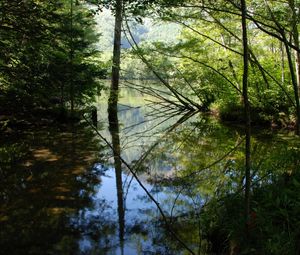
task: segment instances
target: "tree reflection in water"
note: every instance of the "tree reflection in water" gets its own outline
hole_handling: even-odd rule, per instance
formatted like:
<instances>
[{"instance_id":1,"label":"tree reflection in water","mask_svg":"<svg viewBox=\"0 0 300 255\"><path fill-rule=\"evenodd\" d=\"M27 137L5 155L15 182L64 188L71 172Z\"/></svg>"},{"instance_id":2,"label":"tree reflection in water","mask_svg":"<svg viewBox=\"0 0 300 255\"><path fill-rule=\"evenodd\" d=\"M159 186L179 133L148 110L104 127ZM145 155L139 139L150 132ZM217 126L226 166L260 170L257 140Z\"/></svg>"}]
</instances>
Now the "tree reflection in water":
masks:
<instances>
[{"instance_id":1,"label":"tree reflection in water","mask_svg":"<svg viewBox=\"0 0 300 255\"><path fill-rule=\"evenodd\" d=\"M78 249L79 229L71 227L70 217L76 215L80 209L91 205L90 197L95 192L94 187L99 181L97 174L90 166L97 161L99 146L91 131L77 126L78 132L73 134L70 130L64 129L63 131L54 129L28 131L24 134L20 134L14 139L2 137L0 152L1 156L0 166L1 170L0 201L0 254L75 254Z\"/></svg>"},{"instance_id":2,"label":"tree reflection in water","mask_svg":"<svg viewBox=\"0 0 300 255\"><path fill-rule=\"evenodd\" d=\"M244 210L240 203L240 192L243 186L243 135L238 128L226 127L202 115L196 115L188 120L179 116L164 122L164 115L160 119L148 114L141 108L132 108L119 105L119 112L114 105L115 114L111 114L109 132L105 136L111 138L115 153L113 162L98 157L100 148L101 154L107 153L90 130L80 128L73 136L71 130L41 130L20 135L13 140L1 136L0 157L1 155L0 170L1 181L0 190L0 254L177 254L185 254L185 250L166 231L164 222L156 207L120 161L116 154L120 153L130 165L138 163L137 174L147 189L159 203L173 229L196 254L206 254L209 250L219 254L230 244L225 242L223 246L216 247L216 243L223 243L225 233L231 233L232 241L239 242L240 212ZM253 197L256 201L257 227L253 233L260 237L260 248L269 242L272 249L295 251L298 246L292 242L297 236L298 206L291 206L300 204L296 191L299 187L299 181L292 179L299 170L299 142L287 135L278 135L265 131L253 132L252 161ZM286 240L286 244L276 245L281 240ZM272 226L273 218L278 222L277 226ZM276 191L277 186L282 188L283 192ZM290 233L289 239L285 239L285 233ZM275 239L275 233L282 239ZM263 225L269 227L262 230ZM185 121L182 125L175 124Z\"/></svg>"},{"instance_id":3,"label":"tree reflection in water","mask_svg":"<svg viewBox=\"0 0 300 255\"><path fill-rule=\"evenodd\" d=\"M118 116L117 103L118 102L114 101L109 104L108 111L109 129L111 136L114 158L115 177L116 181L118 210L119 228L119 237L121 250L121 254L124 254L124 250L123 244L124 246L125 217L123 189L122 174L122 163L120 158L121 152L119 132L119 125Z\"/></svg>"}]
</instances>

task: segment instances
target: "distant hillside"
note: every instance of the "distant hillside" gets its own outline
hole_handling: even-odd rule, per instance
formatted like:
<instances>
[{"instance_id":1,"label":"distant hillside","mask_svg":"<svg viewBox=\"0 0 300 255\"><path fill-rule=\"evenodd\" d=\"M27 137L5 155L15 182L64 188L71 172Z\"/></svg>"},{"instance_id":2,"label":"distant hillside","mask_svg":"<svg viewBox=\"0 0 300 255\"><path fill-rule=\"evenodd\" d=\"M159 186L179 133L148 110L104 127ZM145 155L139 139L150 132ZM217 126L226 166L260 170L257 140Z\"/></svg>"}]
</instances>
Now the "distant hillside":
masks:
<instances>
[{"instance_id":1,"label":"distant hillside","mask_svg":"<svg viewBox=\"0 0 300 255\"><path fill-rule=\"evenodd\" d=\"M161 23L155 24L149 19L145 19L144 24L130 24L135 39L138 43L142 41L155 42L155 41L172 42L176 41L176 38L180 31L180 27L175 24L165 23ZM99 44L99 49L103 51L112 51L113 44L114 24L114 18L108 10L105 10L96 16L96 20L98 24L97 31L102 35ZM122 46L124 48L130 48L130 45L123 35Z\"/></svg>"},{"instance_id":2,"label":"distant hillside","mask_svg":"<svg viewBox=\"0 0 300 255\"><path fill-rule=\"evenodd\" d=\"M153 42L160 41L168 43L176 42L177 40L177 36L179 35L180 31L180 26L176 24L172 23L160 23L156 24L151 21L152 20L147 19L145 22L144 26L148 29L148 32L143 34L141 40L144 41Z\"/></svg>"}]
</instances>

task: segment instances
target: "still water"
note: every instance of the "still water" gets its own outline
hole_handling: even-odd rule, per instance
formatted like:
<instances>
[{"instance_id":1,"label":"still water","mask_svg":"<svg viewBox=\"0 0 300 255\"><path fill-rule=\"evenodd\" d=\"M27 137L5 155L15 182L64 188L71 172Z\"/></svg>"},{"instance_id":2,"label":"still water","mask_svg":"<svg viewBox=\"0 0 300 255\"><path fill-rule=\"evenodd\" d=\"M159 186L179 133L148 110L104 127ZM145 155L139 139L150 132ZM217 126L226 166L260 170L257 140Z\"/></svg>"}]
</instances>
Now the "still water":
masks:
<instances>
[{"instance_id":1,"label":"still water","mask_svg":"<svg viewBox=\"0 0 300 255\"><path fill-rule=\"evenodd\" d=\"M46 128L19 133L13 137L5 136L1 138L0 153L0 203L0 254L123 254L127 255L144 254L190 254L170 232L167 227L196 254L204 254L209 245L202 234L202 224L199 216L203 207L210 199L225 194L232 194L243 187L243 176L244 142L242 129L224 126L213 119L201 114L178 113L172 109L167 111L152 99L135 92L125 91L120 99L117 116L110 116L114 123L108 124L107 105L103 100L96 104L98 111L98 132L114 146L110 149L93 129L82 123L75 127ZM272 182L273 177L298 167L299 150L298 141L288 134L280 134L267 130L254 132L252 150L253 156L252 175L254 185L260 186ZM135 179L131 172L121 161L117 154L121 156L139 178ZM156 205L146 193L145 189L149 192L159 205L164 214L164 218Z\"/></svg>"}]
</instances>

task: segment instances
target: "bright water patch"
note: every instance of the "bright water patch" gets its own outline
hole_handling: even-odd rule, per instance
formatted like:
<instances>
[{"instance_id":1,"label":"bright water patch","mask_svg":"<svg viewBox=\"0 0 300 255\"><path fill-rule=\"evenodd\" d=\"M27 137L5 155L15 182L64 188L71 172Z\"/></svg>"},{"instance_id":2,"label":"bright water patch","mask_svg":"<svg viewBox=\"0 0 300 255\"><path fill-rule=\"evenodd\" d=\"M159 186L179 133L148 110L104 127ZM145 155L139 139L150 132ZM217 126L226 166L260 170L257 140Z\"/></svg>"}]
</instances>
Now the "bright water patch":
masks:
<instances>
[{"instance_id":1,"label":"bright water patch","mask_svg":"<svg viewBox=\"0 0 300 255\"><path fill-rule=\"evenodd\" d=\"M93 203L92 206L81 211L80 216L80 223L84 225L90 225L95 219L99 219L99 226L97 230L101 229L103 222L109 225L111 231L103 238L97 240L92 236L96 233L91 233L89 228L83 235L80 241L80 248L83 253L91 254L91 252L95 252L99 249L107 250L106 254L156 254L161 250L165 250L164 243L155 243L156 240L162 237L158 236L163 232L161 216L155 204L147 196L145 192L138 182L133 178L131 174L122 173L122 177L124 196L124 212L125 216L123 224L125 225L124 232L125 237L123 243L119 238L121 229L119 220L117 195L116 174L114 168L105 168L100 164L96 164L95 167L99 172L101 176L101 183L95 187L97 191L92 198ZM161 187L150 184L144 179L143 182L144 187L150 192L157 202L159 202L164 212L168 216L176 217L187 213L187 205L191 205L192 201L188 196L182 196L179 198L178 194L170 187ZM177 203L178 201L182 201L178 207Z\"/></svg>"}]
</instances>

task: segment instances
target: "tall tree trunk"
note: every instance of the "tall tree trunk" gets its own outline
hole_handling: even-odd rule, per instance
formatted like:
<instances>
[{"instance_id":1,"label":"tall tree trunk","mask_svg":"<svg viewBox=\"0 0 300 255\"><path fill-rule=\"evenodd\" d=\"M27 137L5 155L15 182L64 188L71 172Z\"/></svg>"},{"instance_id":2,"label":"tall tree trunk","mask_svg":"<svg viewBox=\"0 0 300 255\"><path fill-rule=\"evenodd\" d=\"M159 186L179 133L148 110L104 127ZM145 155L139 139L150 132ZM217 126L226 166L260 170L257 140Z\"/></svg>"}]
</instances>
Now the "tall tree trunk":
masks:
<instances>
[{"instance_id":1,"label":"tall tree trunk","mask_svg":"<svg viewBox=\"0 0 300 255\"><path fill-rule=\"evenodd\" d=\"M112 138L112 143L114 151L114 157L116 178L116 182L118 203L119 229L119 237L121 245L119 246L123 247L124 236L125 222L124 203L123 199L122 174L120 154L121 154L120 148L119 133L119 129L117 108L119 89L120 68L121 46L121 30L122 26L123 6L123 0L116 0L115 11L115 17L114 40L113 57L112 74L110 94L108 105L108 115L109 121L110 131Z\"/></svg>"},{"instance_id":2,"label":"tall tree trunk","mask_svg":"<svg viewBox=\"0 0 300 255\"><path fill-rule=\"evenodd\" d=\"M298 89L298 96L300 93L300 53L296 51L295 52L295 61L296 59L295 64L296 74ZM298 40L298 44L299 46L299 42Z\"/></svg>"},{"instance_id":3,"label":"tall tree trunk","mask_svg":"<svg viewBox=\"0 0 300 255\"><path fill-rule=\"evenodd\" d=\"M300 44L299 43L299 33L297 25L298 23L298 19L296 11L296 5L294 0L289 0L289 6L292 12L292 22L291 26L292 36L294 43L295 46L299 48ZM294 50L295 56L295 66L296 74L298 89L298 94L300 94L300 55L299 51ZM299 7L298 5L297 7Z\"/></svg>"},{"instance_id":4,"label":"tall tree trunk","mask_svg":"<svg viewBox=\"0 0 300 255\"><path fill-rule=\"evenodd\" d=\"M299 102L296 102L296 106L298 107L297 112L296 134L299 135L300 133L300 113L299 104L300 84L300 55L299 51L294 50L295 54L295 66L296 76L297 90L297 94L299 95L295 95L295 99ZM293 0L289 0L289 5L291 9L292 13L292 35L294 43L295 46L299 48L300 45L299 40L299 33L297 25L298 23L298 16L296 12L296 6L295 1ZM298 96L298 100L296 99ZM296 87L293 88L296 89Z\"/></svg>"},{"instance_id":5,"label":"tall tree trunk","mask_svg":"<svg viewBox=\"0 0 300 255\"><path fill-rule=\"evenodd\" d=\"M284 41L283 42L285 46L287 58L291 76L294 93L295 100L296 106L296 134L299 135L300 133L300 128L299 124L300 118L300 112L299 95L298 91L297 80L295 72L293 63L291 50L288 44L288 41L284 32L283 30L282 33L281 32Z\"/></svg>"},{"instance_id":6,"label":"tall tree trunk","mask_svg":"<svg viewBox=\"0 0 300 255\"><path fill-rule=\"evenodd\" d=\"M290 63L290 61L292 62L291 50L288 52L287 50L289 64L290 68L293 85L294 92L295 96L296 104L297 109L296 110L297 119L296 124L296 134L299 135L300 133L300 108L299 104L300 82L300 53L297 51L295 51L295 72L294 74L294 69ZM296 47L299 47L299 34L297 26L298 22L298 16L296 12L296 8L295 1L293 0L288 0L289 6L291 10L292 14L291 31L293 40ZM287 46L287 39L284 37L286 48Z\"/></svg>"},{"instance_id":7,"label":"tall tree trunk","mask_svg":"<svg viewBox=\"0 0 300 255\"><path fill-rule=\"evenodd\" d=\"M283 44L284 43L280 42L280 46L281 60L281 82L283 87L285 83L285 75L284 68L285 70L284 55L284 49Z\"/></svg>"},{"instance_id":8,"label":"tall tree trunk","mask_svg":"<svg viewBox=\"0 0 300 255\"><path fill-rule=\"evenodd\" d=\"M115 18L114 39L113 57L112 76L109 101L110 102L117 102L118 100L119 87L120 69L121 46L121 30L122 26L123 10L123 0L118 0L116 1L115 12Z\"/></svg>"},{"instance_id":9,"label":"tall tree trunk","mask_svg":"<svg viewBox=\"0 0 300 255\"><path fill-rule=\"evenodd\" d=\"M70 28L71 32L70 37L71 35L70 50L70 87L70 97L71 117L73 117L74 113L74 90L73 73L73 63L74 55L73 38L73 4L73 0L71 0L70 15L71 15Z\"/></svg>"},{"instance_id":10,"label":"tall tree trunk","mask_svg":"<svg viewBox=\"0 0 300 255\"><path fill-rule=\"evenodd\" d=\"M251 176L250 172L251 168L251 126L250 109L250 105L248 95L248 77L249 55L247 29L246 17L247 11L246 2L245 0L241 0L242 23L243 39L243 63L244 67L243 76L243 95L245 114L245 132L246 136L245 157L245 215L247 226L247 234L248 230L250 215L250 196Z\"/></svg>"}]
</instances>

